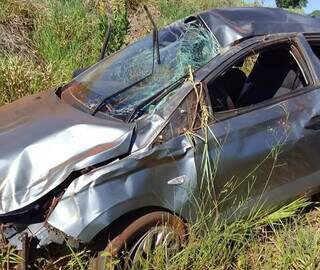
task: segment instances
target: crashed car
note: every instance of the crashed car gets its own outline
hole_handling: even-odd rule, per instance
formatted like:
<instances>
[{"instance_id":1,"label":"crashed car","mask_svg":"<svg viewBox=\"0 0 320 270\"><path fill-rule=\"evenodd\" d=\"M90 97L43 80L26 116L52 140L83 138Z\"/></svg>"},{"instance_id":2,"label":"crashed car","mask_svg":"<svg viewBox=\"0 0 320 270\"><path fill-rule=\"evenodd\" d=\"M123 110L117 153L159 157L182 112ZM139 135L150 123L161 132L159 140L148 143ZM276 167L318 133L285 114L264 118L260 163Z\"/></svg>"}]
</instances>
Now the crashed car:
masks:
<instances>
[{"instance_id":1,"label":"crashed car","mask_svg":"<svg viewBox=\"0 0 320 270\"><path fill-rule=\"evenodd\" d=\"M194 222L197 217L197 208L191 200L199 198L203 190L213 187L216 195L229 193L223 204L225 210L234 202L246 198L247 204L252 205L259 199L264 205L279 204L302 195L312 195L319 191L320 164L317 159L320 149L320 19L290 13L281 9L261 8L230 8L206 11L174 23L138 41L83 71L68 83L58 88L27 97L0 108L0 215L2 243L12 245L18 250L44 247L54 243L59 244L100 246L98 250L107 250L116 256L125 248L129 250L131 258L150 251L146 247L175 243L179 245L186 237L186 224ZM203 151L216 167L205 178L203 172ZM97 269L104 269L97 254ZM226 191L229 182L234 185L232 191ZM145 245L151 239L155 239L154 245Z\"/></svg>"}]
</instances>

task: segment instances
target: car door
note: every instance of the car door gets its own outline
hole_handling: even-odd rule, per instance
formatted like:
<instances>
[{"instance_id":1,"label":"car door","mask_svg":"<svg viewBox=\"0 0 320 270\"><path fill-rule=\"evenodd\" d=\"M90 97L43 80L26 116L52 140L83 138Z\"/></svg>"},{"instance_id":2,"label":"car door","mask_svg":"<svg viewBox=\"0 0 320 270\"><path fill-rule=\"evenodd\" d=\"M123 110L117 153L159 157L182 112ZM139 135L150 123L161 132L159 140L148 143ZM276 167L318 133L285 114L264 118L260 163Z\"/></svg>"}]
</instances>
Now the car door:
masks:
<instances>
[{"instance_id":1,"label":"car door","mask_svg":"<svg viewBox=\"0 0 320 270\"><path fill-rule=\"evenodd\" d=\"M198 172L200 181L199 187L199 194L210 195L220 210L224 210L232 206L237 206L243 202L261 205L277 204L293 198L300 195L313 193L318 190L320 182L320 163L316 161L320 151L319 133L320 129L320 89L313 85L313 78L307 78L309 85L279 97L275 97L250 106L213 114L213 118L206 127L197 133L203 139L197 139L196 148L196 156ZM302 70L303 74L307 74L307 70ZM304 65L299 63L300 68Z\"/></svg>"}]
</instances>

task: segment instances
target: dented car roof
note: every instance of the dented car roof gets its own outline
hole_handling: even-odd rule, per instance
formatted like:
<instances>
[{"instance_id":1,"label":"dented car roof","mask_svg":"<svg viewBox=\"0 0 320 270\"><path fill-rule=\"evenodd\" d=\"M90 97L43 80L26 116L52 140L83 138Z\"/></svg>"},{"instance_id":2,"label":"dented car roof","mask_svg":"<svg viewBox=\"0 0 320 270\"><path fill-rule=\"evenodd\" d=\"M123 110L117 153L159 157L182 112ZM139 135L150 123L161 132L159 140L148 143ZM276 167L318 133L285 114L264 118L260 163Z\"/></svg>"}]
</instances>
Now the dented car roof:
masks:
<instances>
[{"instance_id":1,"label":"dented car roof","mask_svg":"<svg viewBox=\"0 0 320 270\"><path fill-rule=\"evenodd\" d=\"M279 33L300 32L319 32L320 26L320 18L317 18L293 13L282 9L268 8L226 8L224 9L216 9L200 13L199 16L210 30L211 30L223 47L227 46L241 39L255 36Z\"/></svg>"}]
</instances>

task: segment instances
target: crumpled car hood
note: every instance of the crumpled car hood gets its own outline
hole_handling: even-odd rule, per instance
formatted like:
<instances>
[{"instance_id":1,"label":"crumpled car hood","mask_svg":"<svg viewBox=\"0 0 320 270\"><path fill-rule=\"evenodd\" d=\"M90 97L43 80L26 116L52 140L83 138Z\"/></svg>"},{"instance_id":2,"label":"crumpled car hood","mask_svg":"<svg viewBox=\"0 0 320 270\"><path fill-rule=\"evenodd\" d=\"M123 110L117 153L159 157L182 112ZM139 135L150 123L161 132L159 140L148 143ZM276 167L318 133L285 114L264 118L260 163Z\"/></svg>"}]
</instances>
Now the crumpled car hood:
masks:
<instances>
[{"instance_id":1,"label":"crumpled car hood","mask_svg":"<svg viewBox=\"0 0 320 270\"><path fill-rule=\"evenodd\" d=\"M40 94L21 99L13 103L0 108L0 215L26 207L42 197L63 182L72 172L119 156L129 151L133 129L132 125L110 120L100 119L80 111L64 103L51 91L47 91Z\"/></svg>"}]
</instances>

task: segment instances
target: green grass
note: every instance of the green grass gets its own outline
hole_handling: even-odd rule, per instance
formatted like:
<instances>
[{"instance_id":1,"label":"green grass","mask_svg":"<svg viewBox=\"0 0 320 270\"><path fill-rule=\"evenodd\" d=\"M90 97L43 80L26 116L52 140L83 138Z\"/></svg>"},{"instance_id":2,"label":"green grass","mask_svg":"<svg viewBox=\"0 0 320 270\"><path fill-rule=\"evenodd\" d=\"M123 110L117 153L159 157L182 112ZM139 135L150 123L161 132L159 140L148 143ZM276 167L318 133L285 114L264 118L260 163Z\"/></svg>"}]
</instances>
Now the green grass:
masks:
<instances>
[{"instance_id":1,"label":"green grass","mask_svg":"<svg viewBox=\"0 0 320 270\"><path fill-rule=\"evenodd\" d=\"M232 269L236 270L249 269L316 269L311 266L316 264L319 253L318 243L320 234L311 227L305 227L307 218L301 219L301 210L305 208L309 203L304 199L300 199L277 210L264 211L260 211L244 219L239 219L230 223L220 222L214 222L204 228L204 221L200 220L195 224L189 228L188 242L179 253L168 259L166 249L160 248L151 256L142 260L136 269L161 269L165 270L192 269L197 270L222 269Z\"/></svg>"},{"instance_id":2,"label":"green grass","mask_svg":"<svg viewBox=\"0 0 320 270\"><path fill-rule=\"evenodd\" d=\"M104 1L86 0L0 0L0 81L0 105L11 102L19 98L54 86L70 79L72 73L75 69L93 64L97 61L106 28L105 8ZM320 213L318 208L308 212L301 212L309 203L301 199L277 210L256 212L244 219L237 219L230 223L209 223L205 214L199 216L199 221L190 228L189 242L179 254L167 261L164 253L160 251L143 263L144 269L280 269L320 269L320 247ZM196 1L186 0L131 0L127 2L128 12L124 1L111 0L112 5L114 30L108 53L112 53L124 46L130 32L129 15L141 9L141 3L145 3L162 13L157 23L161 26L201 10L226 6L244 6L243 0L200 0ZM40 269L86 269L88 262L88 252L81 250L74 250L70 247L70 253L54 261L49 257L39 258ZM6 269L9 261L12 265L20 261L11 249L0 252L0 269ZM219 163L217 159L216 164L211 164L207 161L202 164L206 179L215 174L215 168ZM209 130L207 136L214 136ZM215 200L214 207L219 206ZM198 203L199 207L203 207L202 203ZM142 31L134 34L140 35Z\"/></svg>"},{"instance_id":3,"label":"green grass","mask_svg":"<svg viewBox=\"0 0 320 270\"><path fill-rule=\"evenodd\" d=\"M69 80L73 70L81 66L86 66L92 64L97 56L101 42L101 35L99 25L99 15L91 12L88 12L83 2L79 0L72 0L68 1L47 1L46 12L37 17L35 23L35 31L31 33L31 37L34 46L39 55L46 65L52 66L53 72L53 80L59 82Z\"/></svg>"},{"instance_id":4,"label":"green grass","mask_svg":"<svg viewBox=\"0 0 320 270\"><path fill-rule=\"evenodd\" d=\"M249 269L319 269L320 263L319 257L320 253L319 243L320 239L319 220L320 222L319 210L317 209L310 213L298 216L291 220L281 223L275 228L273 228L255 241L251 243L246 253L246 258L242 264L249 267Z\"/></svg>"},{"instance_id":5,"label":"green grass","mask_svg":"<svg viewBox=\"0 0 320 270\"><path fill-rule=\"evenodd\" d=\"M39 91L39 87L46 88L52 85L52 65L46 65L38 64L31 59L19 57L20 56L11 55L6 57L0 57L0 86L1 90L0 95L0 104L8 103L18 98L31 94L35 93Z\"/></svg>"},{"instance_id":6,"label":"green grass","mask_svg":"<svg viewBox=\"0 0 320 270\"><path fill-rule=\"evenodd\" d=\"M0 105L11 102L18 98L70 80L74 70L94 64L98 59L106 28L106 9L104 1L60 0L1 0L0 5L0 32L3 28L3 33L0 37L0 71ZM129 25L126 8L115 1L113 8L113 27L114 31L108 49L108 54L120 49L124 44ZM12 70L6 70L9 66Z\"/></svg>"},{"instance_id":7,"label":"green grass","mask_svg":"<svg viewBox=\"0 0 320 270\"><path fill-rule=\"evenodd\" d=\"M173 257L168 259L164 249L159 249L151 256L141 262L138 269L161 269L166 270L191 269L198 270L221 269L247 270L264 269L302 270L309 269L319 269L320 263L320 229L319 225L320 217L320 210L316 208L311 212L302 212L309 204L305 199L299 199L290 204L286 205L275 211L260 211L244 219L240 219L227 224L218 221L203 229L203 219L189 228L189 240L182 251ZM70 254L55 260L45 257L38 259L39 269L46 270L80 270L87 269L89 253L84 250L75 251L70 246ZM11 251L0 254L0 269L6 269L7 264L10 260L12 266L22 261ZM108 265L116 265L116 262L108 262Z\"/></svg>"}]
</instances>

